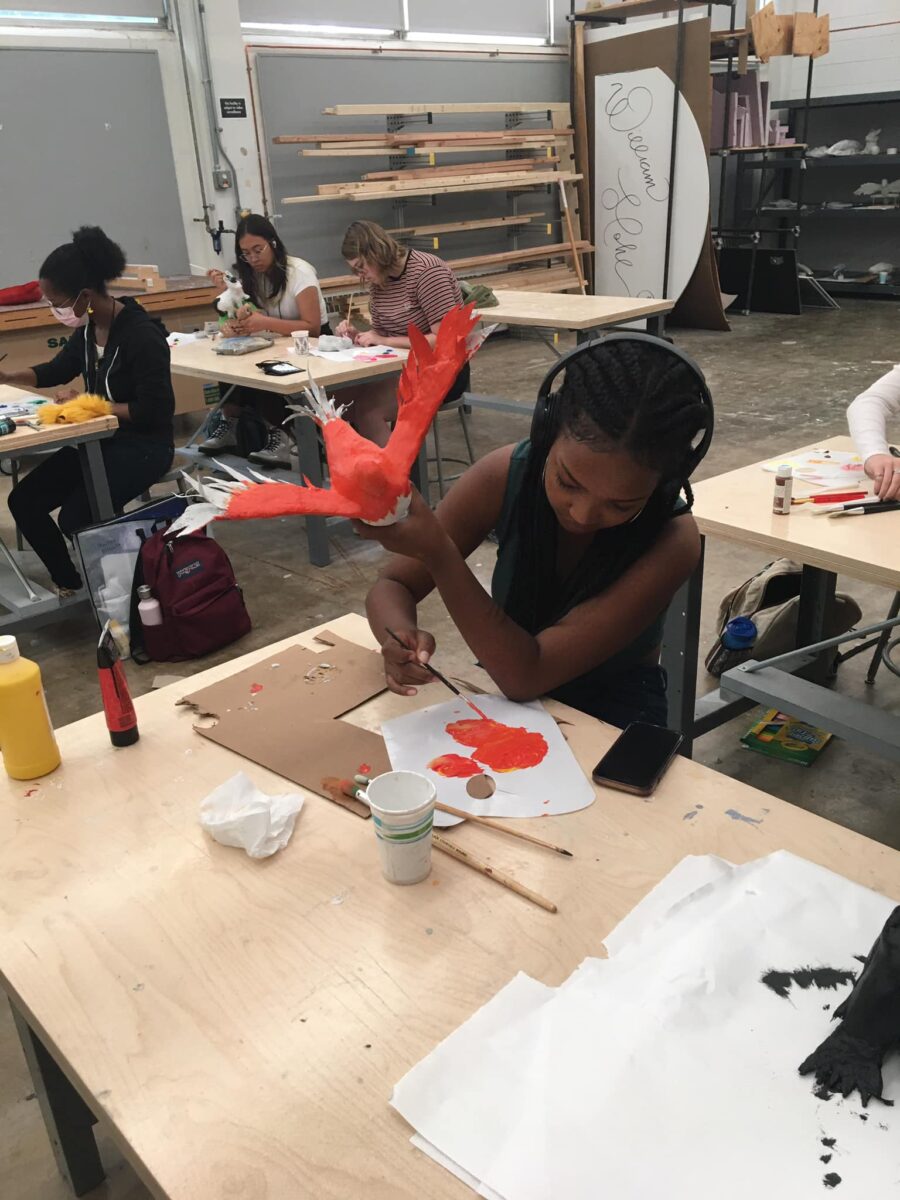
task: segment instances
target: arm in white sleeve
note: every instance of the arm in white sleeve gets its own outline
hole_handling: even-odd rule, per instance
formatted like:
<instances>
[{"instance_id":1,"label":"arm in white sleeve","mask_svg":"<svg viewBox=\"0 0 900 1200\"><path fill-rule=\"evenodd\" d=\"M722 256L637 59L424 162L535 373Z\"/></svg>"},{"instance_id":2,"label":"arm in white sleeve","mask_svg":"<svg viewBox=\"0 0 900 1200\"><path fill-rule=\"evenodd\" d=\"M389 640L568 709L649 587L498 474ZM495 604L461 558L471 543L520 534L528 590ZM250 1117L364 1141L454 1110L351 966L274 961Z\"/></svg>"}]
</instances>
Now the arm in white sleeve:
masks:
<instances>
[{"instance_id":1,"label":"arm in white sleeve","mask_svg":"<svg viewBox=\"0 0 900 1200\"><path fill-rule=\"evenodd\" d=\"M889 418L900 418L900 365L873 384L850 404L847 415L850 433L864 462L873 455L883 455L890 453L887 438L887 427Z\"/></svg>"}]
</instances>

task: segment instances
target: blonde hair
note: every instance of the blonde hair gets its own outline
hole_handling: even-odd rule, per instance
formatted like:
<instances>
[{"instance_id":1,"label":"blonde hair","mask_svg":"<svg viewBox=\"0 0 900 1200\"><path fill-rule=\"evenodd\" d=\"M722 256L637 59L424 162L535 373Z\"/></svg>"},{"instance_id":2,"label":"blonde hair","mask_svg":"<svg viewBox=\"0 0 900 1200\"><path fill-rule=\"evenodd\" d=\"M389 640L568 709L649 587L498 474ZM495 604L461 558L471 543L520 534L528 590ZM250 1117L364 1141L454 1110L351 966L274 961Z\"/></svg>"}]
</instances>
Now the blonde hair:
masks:
<instances>
[{"instance_id":1,"label":"blonde hair","mask_svg":"<svg viewBox=\"0 0 900 1200\"><path fill-rule=\"evenodd\" d=\"M368 264L386 271L397 266L403 257L405 250L383 227L373 221L361 220L352 223L346 230L341 247L341 255L348 262L361 258Z\"/></svg>"}]
</instances>

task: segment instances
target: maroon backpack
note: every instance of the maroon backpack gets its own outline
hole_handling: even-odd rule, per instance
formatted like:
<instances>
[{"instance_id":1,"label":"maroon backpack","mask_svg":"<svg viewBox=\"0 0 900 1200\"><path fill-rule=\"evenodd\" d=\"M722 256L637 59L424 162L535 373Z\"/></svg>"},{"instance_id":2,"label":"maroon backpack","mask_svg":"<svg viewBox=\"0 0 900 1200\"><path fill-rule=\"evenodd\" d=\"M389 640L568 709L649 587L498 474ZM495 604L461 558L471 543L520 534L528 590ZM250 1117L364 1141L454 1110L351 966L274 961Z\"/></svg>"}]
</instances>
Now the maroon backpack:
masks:
<instances>
[{"instance_id":1,"label":"maroon backpack","mask_svg":"<svg viewBox=\"0 0 900 1200\"><path fill-rule=\"evenodd\" d=\"M252 625L228 556L215 540L202 533L174 536L162 529L143 539L134 575L130 629L132 657L138 662L155 661L177 661L198 658L228 645L248 633ZM137 607L137 589L145 583L161 606L163 621L159 626L142 626Z\"/></svg>"}]
</instances>

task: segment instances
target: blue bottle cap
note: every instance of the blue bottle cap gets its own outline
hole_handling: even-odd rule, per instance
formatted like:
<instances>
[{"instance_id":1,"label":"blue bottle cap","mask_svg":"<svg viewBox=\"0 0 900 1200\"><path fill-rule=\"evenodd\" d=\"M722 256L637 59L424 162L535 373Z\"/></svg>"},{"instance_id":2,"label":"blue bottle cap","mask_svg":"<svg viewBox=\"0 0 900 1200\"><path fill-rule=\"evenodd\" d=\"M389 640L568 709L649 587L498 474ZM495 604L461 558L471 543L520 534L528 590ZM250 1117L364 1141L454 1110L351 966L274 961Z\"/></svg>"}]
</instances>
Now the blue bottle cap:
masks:
<instances>
[{"instance_id":1,"label":"blue bottle cap","mask_svg":"<svg viewBox=\"0 0 900 1200\"><path fill-rule=\"evenodd\" d=\"M728 650L740 650L752 647L757 637L757 628L752 619L745 617L738 617L729 621L726 626L721 638L722 643Z\"/></svg>"}]
</instances>

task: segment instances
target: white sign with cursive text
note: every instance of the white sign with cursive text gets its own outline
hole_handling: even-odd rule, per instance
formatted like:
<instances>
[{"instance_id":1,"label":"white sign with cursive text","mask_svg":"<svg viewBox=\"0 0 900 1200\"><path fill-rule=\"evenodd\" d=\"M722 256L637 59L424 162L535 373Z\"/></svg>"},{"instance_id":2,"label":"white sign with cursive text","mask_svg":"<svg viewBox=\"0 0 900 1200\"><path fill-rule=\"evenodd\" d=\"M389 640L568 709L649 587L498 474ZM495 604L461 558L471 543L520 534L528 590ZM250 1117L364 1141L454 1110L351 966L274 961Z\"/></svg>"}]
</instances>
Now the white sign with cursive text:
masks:
<instances>
[{"instance_id":1,"label":"white sign with cursive text","mask_svg":"<svg viewBox=\"0 0 900 1200\"><path fill-rule=\"evenodd\" d=\"M660 299L663 291L674 88L671 79L658 67L598 76L595 81L595 293ZM676 301L690 280L706 235L709 210L709 178L706 154L698 125L686 100L680 93L669 275L667 297Z\"/></svg>"}]
</instances>

